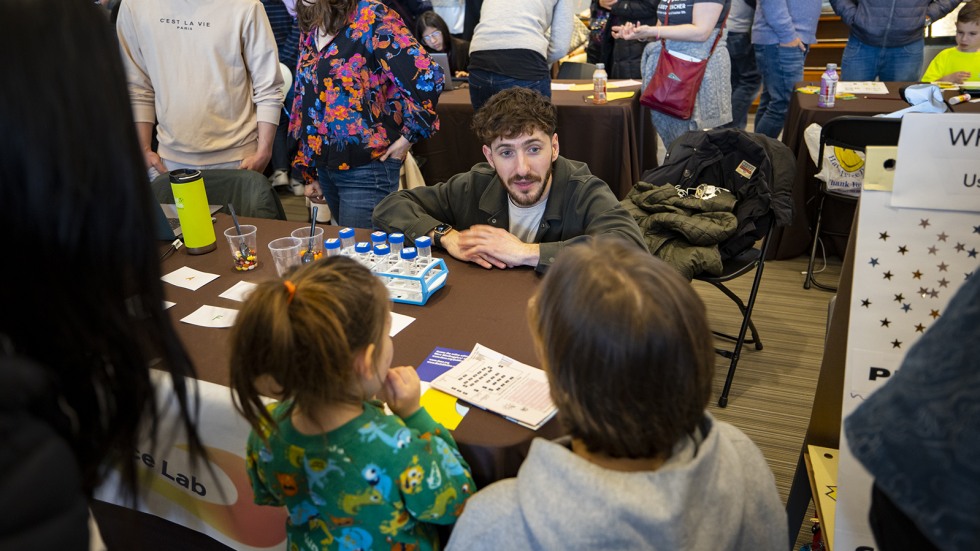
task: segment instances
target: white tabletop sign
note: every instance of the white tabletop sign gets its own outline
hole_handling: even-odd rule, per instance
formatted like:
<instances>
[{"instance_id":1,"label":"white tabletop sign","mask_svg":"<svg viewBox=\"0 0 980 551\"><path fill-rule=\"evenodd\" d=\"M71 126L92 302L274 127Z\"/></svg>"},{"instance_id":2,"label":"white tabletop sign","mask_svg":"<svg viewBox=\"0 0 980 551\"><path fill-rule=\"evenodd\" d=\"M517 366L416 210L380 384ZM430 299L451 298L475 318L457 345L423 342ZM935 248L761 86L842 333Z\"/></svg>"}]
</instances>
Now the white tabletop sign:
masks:
<instances>
[{"instance_id":1,"label":"white tabletop sign","mask_svg":"<svg viewBox=\"0 0 980 551\"><path fill-rule=\"evenodd\" d=\"M898 155L891 206L898 207L980 212L980 114L956 113L931 114L923 113L909 113L903 117L898 149Z\"/></svg>"}]
</instances>

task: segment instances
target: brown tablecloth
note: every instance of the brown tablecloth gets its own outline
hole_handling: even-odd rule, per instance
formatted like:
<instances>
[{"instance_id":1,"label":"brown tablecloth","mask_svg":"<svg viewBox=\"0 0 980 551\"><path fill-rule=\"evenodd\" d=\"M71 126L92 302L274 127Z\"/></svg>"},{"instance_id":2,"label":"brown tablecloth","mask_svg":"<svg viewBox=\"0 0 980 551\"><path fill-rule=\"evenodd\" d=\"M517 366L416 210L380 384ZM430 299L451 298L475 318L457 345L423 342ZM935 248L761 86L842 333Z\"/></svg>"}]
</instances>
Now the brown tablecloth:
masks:
<instances>
[{"instance_id":1,"label":"brown tablecloth","mask_svg":"<svg viewBox=\"0 0 980 551\"><path fill-rule=\"evenodd\" d=\"M812 238L811 229L815 225L820 181L814 178L816 167L811 159L803 138L804 130L812 123L823 125L835 117L847 115L873 115L893 112L910 106L899 96L899 89L913 83L905 82L888 82L888 95L869 95L850 100L838 100L833 108L821 108L817 106L818 95L794 93L788 112L782 140L797 156L797 168L793 190L794 221L789 227L775 229L769 254L770 258L787 259L808 253ZM829 198L824 208L822 225L827 231L844 235L836 239L823 239L828 254L843 257L854 212L854 202L840 201ZM953 107L953 112L980 112L980 104L962 103ZM809 85L819 86L819 82L802 82L797 84L797 88ZM948 90L944 94L947 99L957 93Z\"/></svg>"},{"instance_id":2,"label":"brown tablecloth","mask_svg":"<svg viewBox=\"0 0 980 551\"><path fill-rule=\"evenodd\" d=\"M642 172L657 165L657 139L648 110L639 104L639 86L610 89L610 92L636 91L632 98L611 101L603 105L594 105L584 99L591 92L559 90L552 91L552 99L558 110L558 132L560 153L566 158L588 163L593 174L606 181L619 199L624 198ZM432 137L413 145L413 154L426 159L420 168L428 185L445 181L456 174L468 171L474 164L485 161L480 143L470 127L474 111L470 103L468 88L461 88L441 94L437 108L440 119L440 130Z\"/></svg>"},{"instance_id":3,"label":"brown tablecloth","mask_svg":"<svg viewBox=\"0 0 980 551\"><path fill-rule=\"evenodd\" d=\"M393 311L417 319L394 337L393 365L418 365L438 346L468 351L478 342L524 363L537 364L526 317L526 303L541 279L532 269L488 270L437 253L445 259L449 272L446 286L434 294L424 307L393 303ZM195 365L199 379L222 385L229 384L228 349L230 330L205 328L178 321L204 304L240 310L241 303L217 296L239 281L257 282L277 277L267 247L269 242L303 226L294 222L258 219L241 219L258 227L258 268L248 272L236 272L222 232L233 225L230 216L218 214L215 230L219 239L217 251L193 257L182 249L162 263L163 275L184 266L221 276L194 292L164 283L166 299L176 303L168 312ZM500 479L515 476L533 437L555 438L563 432L555 418L536 432L477 408L472 408L453 433L464 457L471 467L478 489ZM132 548L133 538L145 549L227 549L213 540L167 521L100 502L94 509L107 541L117 542L117 548ZM325 226L325 237L336 237L339 227ZM358 240L368 240L368 230L358 230Z\"/></svg>"}]
</instances>

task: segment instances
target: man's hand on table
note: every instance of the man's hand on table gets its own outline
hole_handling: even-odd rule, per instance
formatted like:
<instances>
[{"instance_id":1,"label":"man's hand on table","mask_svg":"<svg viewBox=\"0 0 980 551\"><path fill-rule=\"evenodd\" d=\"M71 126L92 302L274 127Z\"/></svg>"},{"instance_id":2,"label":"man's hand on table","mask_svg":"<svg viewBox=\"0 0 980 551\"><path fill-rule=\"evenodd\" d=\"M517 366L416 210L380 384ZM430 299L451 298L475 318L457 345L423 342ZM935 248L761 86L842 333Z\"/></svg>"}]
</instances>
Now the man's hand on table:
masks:
<instances>
[{"instance_id":1,"label":"man's hand on table","mask_svg":"<svg viewBox=\"0 0 980 551\"><path fill-rule=\"evenodd\" d=\"M536 266L540 255L540 249L538 245L525 243L506 230L486 225L476 225L459 233L453 241L453 246L459 251L459 256L447 247L447 251L455 257L463 260L476 259L482 259L483 263L477 260L470 260L488 269L494 266L501 269L525 265ZM447 242L444 236L442 243Z\"/></svg>"}]
</instances>

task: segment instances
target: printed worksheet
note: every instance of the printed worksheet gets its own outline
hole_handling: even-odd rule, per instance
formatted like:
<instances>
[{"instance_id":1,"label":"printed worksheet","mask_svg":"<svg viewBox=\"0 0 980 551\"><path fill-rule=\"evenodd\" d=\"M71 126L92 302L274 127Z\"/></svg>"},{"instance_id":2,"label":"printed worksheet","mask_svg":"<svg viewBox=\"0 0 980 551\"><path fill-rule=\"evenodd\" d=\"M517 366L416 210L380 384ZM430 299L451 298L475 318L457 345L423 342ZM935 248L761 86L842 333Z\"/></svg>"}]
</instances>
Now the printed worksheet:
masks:
<instances>
[{"instance_id":1,"label":"printed worksheet","mask_svg":"<svg viewBox=\"0 0 980 551\"><path fill-rule=\"evenodd\" d=\"M456 366L432 381L432 387L454 396L483 409L499 414L512 421L535 430L552 418L557 410L551 399L546 374L541 370L514 360L477 343L469 356Z\"/></svg>"}]
</instances>

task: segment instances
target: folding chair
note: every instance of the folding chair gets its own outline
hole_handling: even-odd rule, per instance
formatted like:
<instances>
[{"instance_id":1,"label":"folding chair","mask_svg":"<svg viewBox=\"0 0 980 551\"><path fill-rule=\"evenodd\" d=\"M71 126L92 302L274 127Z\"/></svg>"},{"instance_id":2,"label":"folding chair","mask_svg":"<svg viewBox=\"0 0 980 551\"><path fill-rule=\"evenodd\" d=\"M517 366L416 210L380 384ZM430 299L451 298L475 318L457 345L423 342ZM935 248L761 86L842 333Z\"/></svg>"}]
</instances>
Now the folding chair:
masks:
<instances>
[{"instance_id":1,"label":"folding chair","mask_svg":"<svg viewBox=\"0 0 980 551\"><path fill-rule=\"evenodd\" d=\"M821 130L818 173L822 168L825 146L835 146L863 152L867 146L893 146L898 144L901 119L893 118L862 116L840 116L829 121ZM852 204L856 203L858 197L834 191L825 182L820 185L820 196L810 255L803 288L808 290L811 285L820 289L835 292L837 287L820 283L815 279L813 269L816 251L821 234L822 217L826 199L830 197ZM846 233L823 230L824 235L847 237Z\"/></svg>"},{"instance_id":2,"label":"folding chair","mask_svg":"<svg viewBox=\"0 0 980 551\"><path fill-rule=\"evenodd\" d=\"M760 246L750 248L729 259L723 261L723 272L719 275L702 274L695 276L694 280L703 281L712 285L733 301L740 311L742 319L738 334L734 335L714 330L714 336L735 342L731 350L716 348L716 354L731 360L723 389L717 404L723 408L727 406L729 394L742 348L744 344L754 344L756 350L763 350L763 345L751 316L758 293L760 285L772 230L775 225L775 217L769 216ZM755 276L747 300L743 302L742 298L724 284L754 271ZM746 334L751 330L751 339L746 339Z\"/></svg>"},{"instance_id":3,"label":"folding chair","mask_svg":"<svg viewBox=\"0 0 980 551\"><path fill-rule=\"evenodd\" d=\"M759 290L772 230L775 226L788 226L792 220L792 190L796 160L789 148L777 140L735 129L714 129L716 130L687 132L673 142L662 165L643 174L641 180L659 185L666 183L688 187L709 183L730 190L736 197L735 214L738 220L738 228L733 236L719 245L723 268L719 276L703 273L693 278L712 285L733 301L742 316L737 336L715 331L717 337L734 341L733 349L716 348L716 352L730 361L725 383L718 401L719 407L726 407L730 390L743 345L752 344L760 351L763 346L751 317ZM745 301L725 284L750 273L754 275L751 289ZM751 339L745 338L751 330Z\"/></svg>"}]
</instances>

